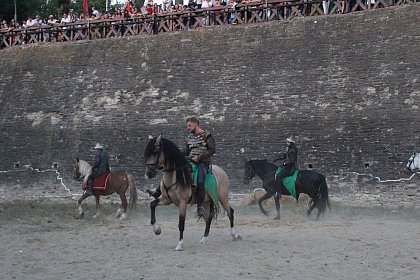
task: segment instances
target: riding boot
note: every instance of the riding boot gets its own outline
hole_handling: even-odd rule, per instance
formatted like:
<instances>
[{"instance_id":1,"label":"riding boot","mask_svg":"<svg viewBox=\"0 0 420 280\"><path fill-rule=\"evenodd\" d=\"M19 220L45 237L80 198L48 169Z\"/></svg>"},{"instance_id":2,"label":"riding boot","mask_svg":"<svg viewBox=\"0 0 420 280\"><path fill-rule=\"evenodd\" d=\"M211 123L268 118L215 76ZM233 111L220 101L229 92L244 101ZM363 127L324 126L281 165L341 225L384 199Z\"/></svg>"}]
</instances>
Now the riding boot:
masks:
<instances>
[{"instance_id":1,"label":"riding boot","mask_svg":"<svg viewBox=\"0 0 420 280\"><path fill-rule=\"evenodd\" d=\"M156 188L152 189L146 189L145 192L156 199L160 197L161 193L161 192L159 188Z\"/></svg>"},{"instance_id":2,"label":"riding boot","mask_svg":"<svg viewBox=\"0 0 420 280\"><path fill-rule=\"evenodd\" d=\"M204 204L205 195L205 191L204 186L197 186L196 196L197 200L197 216L200 217L204 217L205 211L203 204Z\"/></svg>"},{"instance_id":3,"label":"riding boot","mask_svg":"<svg viewBox=\"0 0 420 280\"><path fill-rule=\"evenodd\" d=\"M89 179L88 182L88 187L85 193L87 196L93 195L93 180Z\"/></svg>"}]
</instances>

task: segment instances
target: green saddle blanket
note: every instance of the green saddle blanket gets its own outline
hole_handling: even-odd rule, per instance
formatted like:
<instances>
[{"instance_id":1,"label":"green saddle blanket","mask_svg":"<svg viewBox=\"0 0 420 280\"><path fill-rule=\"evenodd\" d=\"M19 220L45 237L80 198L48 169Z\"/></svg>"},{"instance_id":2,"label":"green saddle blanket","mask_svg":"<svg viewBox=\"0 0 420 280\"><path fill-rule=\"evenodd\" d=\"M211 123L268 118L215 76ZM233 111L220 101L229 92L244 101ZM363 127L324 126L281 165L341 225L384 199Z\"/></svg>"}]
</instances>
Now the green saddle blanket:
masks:
<instances>
[{"instance_id":1,"label":"green saddle blanket","mask_svg":"<svg viewBox=\"0 0 420 280\"><path fill-rule=\"evenodd\" d=\"M209 193L211 196L215 204L218 205L218 195L217 182L212 172L212 168L210 167L207 172L205 183L205 191ZM197 186L197 182L198 170L197 165L193 162L189 162L192 168L193 178L193 184Z\"/></svg>"},{"instance_id":2,"label":"green saddle blanket","mask_svg":"<svg viewBox=\"0 0 420 280\"><path fill-rule=\"evenodd\" d=\"M298 171L298 170L296 167L295 170L294 175L283 178L282 180L284 187L288 190L292 197L293 196L296 200L296 193L295 182L297 177ZM283 169L283 167L280 167L276 170L275 175L276 175L280 173Z\"/></svg>"}]
</instances>

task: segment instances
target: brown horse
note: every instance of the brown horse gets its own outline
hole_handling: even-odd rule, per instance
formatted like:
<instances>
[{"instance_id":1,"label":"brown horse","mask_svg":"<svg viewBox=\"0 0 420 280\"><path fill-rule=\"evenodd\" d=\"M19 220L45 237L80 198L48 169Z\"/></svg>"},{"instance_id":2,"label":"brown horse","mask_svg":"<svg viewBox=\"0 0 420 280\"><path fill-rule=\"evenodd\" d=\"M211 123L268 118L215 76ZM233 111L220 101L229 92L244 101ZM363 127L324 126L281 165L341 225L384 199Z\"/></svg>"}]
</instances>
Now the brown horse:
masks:
<instances>
[{"instance_id":1,"label":"brown horse","mask_svg":"<svg viewBox=\"0 0 420 280\"><path fill-rule=\"evenodd\" d=\"M149 140L149 142L144 153L146 165L146 177L151 178L155 177L158 170L163 170L163 177L160 183L161 196L150 203L151 213L151 223L156 235L161 234L161 228L156 225L156 221L155 210L158 205L168 205L173 203L178 207L179 215L179 221L178 225L179 231L179 241L175 250L179 251L183 249L183 236L186 214L187 204L195 202L191 186L192 184L192 179L189 166L189 162L176 145L169 140L160 136ZM225 210L230 221L231 235L235 241L241 237L236 233L234 225L234 210L230 207L228 199L229 191L229 180L225 171L216 165L212 165L212 171L216 179L218 191L218 199L220 203ZM217 213L218 209L208 193L206 193L204 206L205 208L205 218L206 226L203 237L199 243L206 243L208 238L212 219Z\"/></svg>"},{"instance_id":2,"label":"brown horse","mask_svg":"<svg viewBox=\"0 0 420 280\"><path fill-rule=\"evenodd\" d=\"M99 217L100 213L99 201L100 195L105 196L117 193L120 197L122 203L120 207L117 211L117 217L121 219L127 219L127 204L126 192L129 186L130 188L130 199L129 204L130 208L134 208L136 204L137 200L137 191L134 183L134 179L133 175L125 171L112 171L107 182L105 190L95 190L94 188L93 194L96 200L96 213L93 218ZM87 185L87 180L91 172L91 167L86 161L77 159L75 165L75 172L74 179L79 181L83 180L83 189L85 190ZM79 199L77 203L78 215L79 218L83 218L84 214L81 204L84 199L88 197L85 191Z\"/></svg>"}]
</instances>

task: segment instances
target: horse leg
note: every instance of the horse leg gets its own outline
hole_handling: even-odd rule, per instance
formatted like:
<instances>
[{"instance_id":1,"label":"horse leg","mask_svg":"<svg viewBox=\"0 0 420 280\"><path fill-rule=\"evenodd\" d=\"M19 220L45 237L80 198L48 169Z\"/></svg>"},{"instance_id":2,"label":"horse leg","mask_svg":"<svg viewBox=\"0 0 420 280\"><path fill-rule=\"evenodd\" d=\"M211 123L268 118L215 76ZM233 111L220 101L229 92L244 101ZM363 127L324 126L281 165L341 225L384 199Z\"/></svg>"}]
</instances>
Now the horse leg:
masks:
<instances>
[{"instance_id":1,"label":"horse leg","mask_svg":"<svg viewBox=\"0 0 420 280\"><path fill-rule=\"evenodd\" d=\"M205 207L206 219L205 217L206 225L204 235L201 240L200 243L204 244L208 242L207 241L210 230L212 220L215 214L214 211L214 206L211 201L210 203L206 203Z\"/></svg>"},{"instance_id":2,"label":"horse leg","mask_svg":"<svg viewBox=\"0 0 420 280\"><path fill-rule=\"evenodd\" d=\"M179 206L178 204L179 214L179 222L178 226L179 230L179 239L177 247L174 249L177 251L182 251L183 249L183 242L184 244L183 236L185 225L186 213L187 205L185 201L180 201Z\"/></svg>"},{"instance_id":3,"label":"horse leg","mask_svg":"<svg viewBox=\"0 0 420 280\"><path fill-rule=\"evenodd\" d=\"M161 230L160 226L156 225L156 216L155 211L156 213L156 207L160 204L164 205L168 205L172 203L171 202L166 200L163 198L161 199L157 198L150 203L151 215L151 224L156 235L160 235L161 234Z\"/></svg>"},{"instance_id":4,"label":"horse leg","mask_svg":"<svg viewBox=\"0 0 420 280\"><path fill-rule=\"evenodd\" d=\"M84 212L81 205L82 201L88 197L85 192L78 200L77 203L77 210L78 214L77 214L76 218L80 218L79 219L84 217Z\"/></svg>"},{"instance_id":5,"label":"horse leg","mask_svg":"<svg viewBox=\"0 0 420 280\"><path fill-rule=\"evenodd\" d=\"M275 203L277 214L275 218L273 219L276 220L280 220L280 194L274 196Z\"/></svg>"},{"instance_id":6,"label":"horse leg","mask_svg":"<svg viewBox=\"0 0 420 280\"><path fill-rule=\"evenodd\" d=\"M311 199L312 199L310 208L307 211L307 217L309 218L311 216L312 212L317 205L318 202L316 197L311 197Z\"/></svg>"},{"instance_id":7,"label":"horse leg","mask_svg":"<svg viewBox=\"0 0 420 280\"><path fill-rule=\"evenodd\" d=\"M119 194L121 201L121 206L118 208L116 216L118 216L116 217L121 219L119 220L125 220L127 217L127 213L126 215L128 203L127 200L125 193L126 192L120 192Z\"/></svg>"},{"instance_id":8,"label":"horse leg","mask_svg":"<svg viewBox=\"0 0 420 280\"><path fill-rule=\"evenodd\" d=\"M92 217L94 218L98 218L100 215L100 197L99 195L95 195L96 205L96 214Z\"/></svg>"},{"instance_id":9,"label":"horse leg","mask_svg":"<svg viewBox=\"0 0 420 280\"><path fill-rule=\"evenodd\" d=\"M258 204L262 213L267 216L269 216L269 212L265 210L263 206L262 207L262 202L263 202L269 198L271 197L271 195L267 193L266 193L258 200Z\"/></svg>"},{"instance_id":10,"label":"horse leg","mask_svg":"<svg viewBox=\"0 0 420 280\"><path fill-rule=\"evenodd\" d=\"M240 235L237 234L236 231L234 224L234 209L230 207L227 197L221 200L219 196L220 205L221 204L223 208L226 212L230 222L231 234L232 237L234 241L237 240L241 239Z\"/></svg>"}]
</instances>

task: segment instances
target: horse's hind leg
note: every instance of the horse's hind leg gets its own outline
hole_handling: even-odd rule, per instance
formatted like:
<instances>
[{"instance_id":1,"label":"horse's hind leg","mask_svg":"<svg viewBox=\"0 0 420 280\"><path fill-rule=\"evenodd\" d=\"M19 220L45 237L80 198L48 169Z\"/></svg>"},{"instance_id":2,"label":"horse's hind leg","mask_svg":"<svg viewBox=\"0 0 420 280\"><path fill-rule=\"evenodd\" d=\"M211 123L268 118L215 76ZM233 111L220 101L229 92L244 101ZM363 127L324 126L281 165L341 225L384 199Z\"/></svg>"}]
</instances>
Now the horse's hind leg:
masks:
<instances>
[{"instance_id":1,"label":"horse's hind leg","mask_svg":"<svg viewBox=\"0 0 420 280\"><path fill-rule=\"evenodd\" d=\"M100 199L99 195L95 195L96 206L95 209L96 207L96 212L94 216L92 217L94 218L98 218L100 215Z\"/></svg>"},{"instance_id":2,"label":"horse's hind leg","mask_svg":"<svg viewBox=\"0 0 420 280\"><path fill-rule=\"evenodd\" d=\"M128 204L127 199L125 193L126 192L120 192L119 194L121 201L121 205L119 209L118 208L116 217L121 219L119 220L123 220L127 218L127 208Z\"/></svg>"},{"instance_id":3,"label":"horse's hind leg","mask_svg":"<svg viewBox=\"0 0 420 280\"><path fill-rule=\"evenodd\" d=\"M235 240L241 239L240 235L237 234L236 231L234 224L234 209L230 207L230 206L227 200L220 200L220 202L222 206L225 210L229 219L230 222L231 234L232 237L234 241Z\"/></svg>"},{"instance_id":4,"label":"horse's hind leg","mask_svg":"<svg viewBox=\"0 0 420 280\"><path fill-rule=\"evenodd\" d=\"M312 212L313 211L315 207L317 207L318 202L317 198L312 198L312 201L309 203L311 204L309 209L307 211L307 217L309 218L311 216Z\"/></svg>"},{"instance_id":5,"label":"horse's hind leg","mask_svg":"<svg viewBox=\"0 0 420 280\"><path fill-rule=\"evenodd\" d=\"M179 230L179 241L177 247L174 249L177 251L182 251L183 249L183 242L184 244L183 238L183 234L185 226L186 213L187 205L185 201L180 201L178 208L179 210L179 222L178 226Z\"/></svg>"},{"instance_id":6,"label":"horse's hind leg","mask_svg":"<svg viewBox=\"0 0 420 280\"><path fill-rule=\"evenodd\" d=\"M275 203L277 214L275 218L273 219L276 220L280 220L280 194L276 194L274 197Z\"/></svg>"},{"instance_id":7,"label":"horse's hind leg","mask_svg":"<svg viewBox=\"0 0 420 280\"><path fill-rule=\"evenodd\" d=\"M266 192L258 201L258 204L261 211L264 215L269 216L269 212L265 210L263 206L262 207L262 203L266 200L272 196Z\"/></svg>"}]
</instances>

